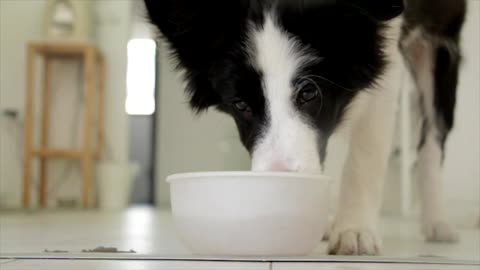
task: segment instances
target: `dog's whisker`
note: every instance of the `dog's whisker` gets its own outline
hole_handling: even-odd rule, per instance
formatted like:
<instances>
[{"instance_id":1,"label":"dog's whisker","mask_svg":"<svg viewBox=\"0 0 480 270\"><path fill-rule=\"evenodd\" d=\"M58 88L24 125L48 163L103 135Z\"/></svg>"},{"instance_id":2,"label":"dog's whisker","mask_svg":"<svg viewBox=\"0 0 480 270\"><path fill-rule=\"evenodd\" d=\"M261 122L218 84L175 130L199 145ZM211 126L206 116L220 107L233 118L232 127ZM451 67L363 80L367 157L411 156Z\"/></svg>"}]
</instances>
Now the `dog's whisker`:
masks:
<instances>
[{"instance_id":1,"label":"dog's whisker","mask_svg":"<svg viewBox=\"0 0 480 270\"><path fill-rule=\"evenodd\" d=\"M344 90L353 92L354 90L341 85L340 84L335 82L320 75L319 75L310 74L303 77L315 77L321 80L338 87Z\"/></svg>"}]
</instances>

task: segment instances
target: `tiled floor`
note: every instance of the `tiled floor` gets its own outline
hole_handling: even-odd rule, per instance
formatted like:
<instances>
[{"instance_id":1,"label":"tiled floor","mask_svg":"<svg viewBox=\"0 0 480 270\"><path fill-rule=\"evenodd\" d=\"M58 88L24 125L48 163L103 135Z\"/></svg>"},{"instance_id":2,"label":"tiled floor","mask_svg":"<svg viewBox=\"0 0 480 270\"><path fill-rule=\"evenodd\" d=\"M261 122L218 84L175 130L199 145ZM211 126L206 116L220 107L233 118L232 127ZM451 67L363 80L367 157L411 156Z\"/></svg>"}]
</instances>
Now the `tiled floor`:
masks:
<instances>
[{"instance_id":1,"label":"tiled floor","mask_svg":"<svg viewBox=\"0 0 480 270\"><path fill-rule=\"evenodd\" d=\"M358 263L346 262L355 258L326 257L324 253L327 243L322 243L311 256L303 258L295 258L294 262L286 262L281 259L267 258L250 258L251 262L241 261L205 261L204 258L192 257L188 251L176 238L169 212L145 208L136 208L123 212L78 211L64 212L51 211L26 213L0 213L0 269L155 269L367 269L480 269L480 265L449 265L440 263L451 262L446 259L466 260L480 263L480 229L473 227L460 229L461 242L454 244L430 244L423 242L416 221L387 218L383 219L384 237L383 257L377 257L376 261L380 261L390 257L399 258L404 263ZM82 253L82 249L92 249L99 246L115 247L123 251L135 250L135 254ZM406 264L406 259L415 261L427 259L437 264ZM317 262L331 259L344 262ZM45 251L65 251L69 253L50 253ZM164 260L154 260L160 258Z\"/></svg>"},{"instance_id":2,"label":"tiled floor","mask_svg":"<svg viewBox=\"0 0 480 270\"><path fill-rule=\"evenodd\" d=\"M105 260L22 260L18 260L10 263L0 265L0 269L5 270L31 270L35 269L64 270L88 270L92 269L111 270L117 270L121 269L130 270L157 270L161 269L178 270L193 269L226 270L269 270L270 263L234 262L194 262L172 261L154 261L132 260L125 261Z\"/></svg>"},{"instance_id":3,"label":"tiled floor","mask_svg":"<svg viewBox=\"0 0 480 270\"><path fill-rule=\"evenodd\" d=\"M64 270L66 269L71 270L100 269L105 270L121 269L150 270L166 269L173 270L201 270L238 270L309 270L350 270L354 269L367 270L407 270L411 269L422 270L448 270L452 269L479 270L479 265L448 265L430 264L426 265L410 264L390 264L368 263L361 264L355 263L297 263L261 262L257 263L249 262L193 262L171 261L142 261L138 260L120 261L78 260L19 260L9 263L0 265L0 269L5 270L31 270L35 269Z\"/></svg>"}]
</instances>

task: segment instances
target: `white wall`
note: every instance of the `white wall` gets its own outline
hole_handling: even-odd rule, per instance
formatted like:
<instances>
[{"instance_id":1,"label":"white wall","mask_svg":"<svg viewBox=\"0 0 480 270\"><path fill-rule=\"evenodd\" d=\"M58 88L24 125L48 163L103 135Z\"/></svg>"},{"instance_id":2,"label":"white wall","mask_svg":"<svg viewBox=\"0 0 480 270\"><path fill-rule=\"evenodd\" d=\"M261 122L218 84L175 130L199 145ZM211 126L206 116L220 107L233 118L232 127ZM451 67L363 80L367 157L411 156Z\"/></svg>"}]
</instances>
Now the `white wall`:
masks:
<instances>
[{"instance_id":1,"label":"white wall","mask_svg":"<svg viewBox=\"0 0 480 270\"><path fill-rule=\"evenodd\" d=\"M21 1L27 4L21 4L17 1L0 1L0 110L7 108L23 110L24 102L24 85L25 75L24 70L25 64L25 45L27 40L36 39L42 36L41 26L42 18L42 13L45 5L45 1L40 1L32 0L30 1ZM0 195L2 203L17 204L20 202L21 162L22 155L20 151L21 145L22 134L18 124L14 122L8 121L2 116L0 116ZM21 20L18 19L20 14L23 14Z\"/></svg>"},{"instance_id":2,"label":"white wall","mask_svg":"<svg viewBox=\"0 0 480 270\"><path fill-rule=\"evenodd\" d=\"M128 160L128 118L125 111L126 85L127 57L127 44L130 38L132 19L132 0L118 0L114 1L94 1L95 27L95 42L105 58L106 62L106 89L105 104L106 110L104 131L105 129L105 139L112 154L106 153L105 158L111 161L123 162Z\"/></svg>"},{"instance_id":3,"label":"white wall","mask_svg":"<svg viewBox=\"0 0 480 270\"><path fill-rule=\"evenodd\" d=\"M93 22L96 32L96 42L105 57L106 65L105 126L105 138L109 150L106 156L109 160L124 161L128 158L127 118L124 111L126 67L126 46L130 33L131 0L119 0L117 1L95 1L93 7ZM7 108L18 110L23 116L24 105L25 73L25 47L28 41L42 39L43 14L46 4L46 0L1 0L0 5L0 112ZM82 123L81 118L82 114L79 110L81 103L81 66L73 60L56 60L52 67L52 81L51 112L50 116L51 126L50 140L53 146L70 147L79 143L81 131L75 123ZM15 122L0 115L0 207L19 207L22 173L22 135L23 117ZM77 162L65 161L51 161L49 165L49 190L53 193L70 198L78 198L80 191L79 167ZM35 112L35 125L39 124L40 117L37 105ZM54 205L56 197L50 196L48 205ZM36 190L34 184L31 190Z\"/></svg>"},{"instance_id":4,"label":"white wall","mask_svg":"<svg viewBox=\"0 0 480 270\"><path fill-rule=\"evenodd\" d=\"M446 149L446 157L444 165L444 176L445 188L444 192L446 196L449 209L449 214L457 219L463 220L467 222L471 222L479 217L480 213L480 103L480 1L470 0L468 13L462 36L462 46L464 58L462 64L458 89L457 102L454 128L447 142Z\"/></svg>"}]
</instances>

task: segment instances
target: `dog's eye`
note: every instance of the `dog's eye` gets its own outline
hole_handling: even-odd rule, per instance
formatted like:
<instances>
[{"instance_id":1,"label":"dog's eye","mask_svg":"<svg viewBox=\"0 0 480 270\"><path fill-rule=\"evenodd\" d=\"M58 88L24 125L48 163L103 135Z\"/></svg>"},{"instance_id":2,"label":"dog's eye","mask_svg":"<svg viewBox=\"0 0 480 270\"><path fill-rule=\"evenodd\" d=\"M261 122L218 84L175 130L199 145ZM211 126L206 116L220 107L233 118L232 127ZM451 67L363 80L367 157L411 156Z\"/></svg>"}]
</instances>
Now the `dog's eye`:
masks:
<instances>
[{"instance_id":1,"label":"dog's eye","mask_svg":"<svg viewBox=\"0 0 480 270\"><path fill-rule=\"evenodd\" d=\"M251 110L247 103L243 101L240 100L235 102L234 101L233 105L235 108L237 110L241 112L247 112L251 111Z\"/></svg>"},{"instance_id":2,"label":"dog's eye","mask_svg":"<svg viewBox=\"0 0 480 270\"><path fill-rule=\"evenodd\" d=\"M241 113L241 114L245 119L250 120L252 117L252 111L250 107L245 101L239 100L234 102L233 101L232 105L237 111Z\"/></svg>"},{"instance_id":3,"label":"dog's eye","mask_svg":"<svg viewBox=\"0 0 480 270\"><path fill-rule=\"evenodd\" d=\"M297 102L301 105L312 101L318 97L319 93L319 89L311 85L306 85L301 88L297 95Z\"/></svg>"}]
</instances>

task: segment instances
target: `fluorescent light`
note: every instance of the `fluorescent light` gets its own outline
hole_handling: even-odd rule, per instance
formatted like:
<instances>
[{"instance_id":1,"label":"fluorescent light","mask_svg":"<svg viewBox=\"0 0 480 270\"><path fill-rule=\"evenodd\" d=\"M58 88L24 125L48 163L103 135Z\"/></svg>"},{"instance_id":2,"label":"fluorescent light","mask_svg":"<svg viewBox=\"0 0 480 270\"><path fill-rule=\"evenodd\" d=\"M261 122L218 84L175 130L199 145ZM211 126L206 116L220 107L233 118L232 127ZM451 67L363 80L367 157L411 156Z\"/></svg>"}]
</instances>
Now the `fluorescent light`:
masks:
<instances>
[{"instance_id":1,"label":"fluorescent light","mask_svg":"<svg viewBox=\"0 0 480 270\"><path fill-rule=\"evenodd\" d=\"M127 49L128 56L127 75L127 96L125 104L126 112L130 115L152 115L155 111L155 80L156 72L155 68L156 56L156 43L151 39L133 39L128 42Z\"/></svg>"}]
</instances>

